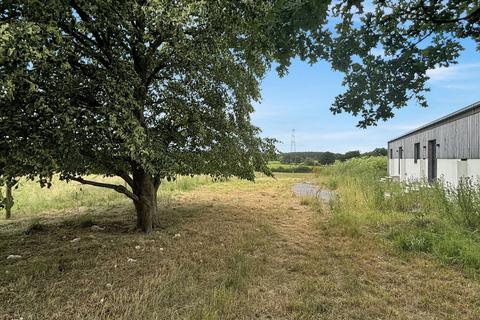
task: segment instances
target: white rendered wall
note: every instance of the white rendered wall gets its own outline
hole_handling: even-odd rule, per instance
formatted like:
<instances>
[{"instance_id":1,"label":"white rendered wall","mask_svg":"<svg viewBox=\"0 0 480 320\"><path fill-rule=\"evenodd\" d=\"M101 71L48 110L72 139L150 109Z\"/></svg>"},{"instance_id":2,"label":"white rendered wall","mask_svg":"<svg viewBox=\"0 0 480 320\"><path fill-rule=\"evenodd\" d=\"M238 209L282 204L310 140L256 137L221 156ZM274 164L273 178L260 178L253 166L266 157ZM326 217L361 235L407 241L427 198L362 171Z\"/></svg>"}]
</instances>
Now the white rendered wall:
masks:
<instances>
[{"instance_id":1,"label":"white rendered wall","mask_svg":"<svg viewBox=\"0 0 480 320\"><path fill-rule=\"evenodd\" d=\"M389 159L388 164L389 176L395 177L393 176L398 176L398 166L397 168L396 163L398 163L398 160L394 159Z\"/></svg>"},{"instance_id":2,"label":"white rendered wall","mask_svg":"<svg viewBox=\"0 0 480 320\"><path fill-rule=\"evenodd\" d=\"M457 185L458 183L458 165L459 159L438 159L437 162L437 177L448 183L453 185Z\"/></svg>"},{"instance_id":3,"label":"white rendered wall","mask_svg":"<svg viewBox=\"0 0 480 320\"><path fill-rule=\"evenodd\" d=\"M457 185L460 177L465 176L480 180L480 159L469 159L463 162L461 159L437 159L437 177L444 180L444 181L453 185ZM414 159L389 159L389 176L400 177L400 181L417 180L426 180L428 177L428 159L420 159L415 163ZM399 175L399 165L401 170Z\"/></svg>"},{"instance_id":4,"label":"white rendered wall","mask_svg":"<svg viewBox=\"0 0 480 320\"><path fill-rule=\"evenodd\" d=\"M480 159L470 159L472 160L467 160L467 165L468 175L476 179L480 179Z\"/></svg>"},{"instance_id":5,"label":"white rendered wall","mask_svg":"<svg viewBox=\"0 0 480 320\"><path fill-rule=\"evenodd\" d=\"M404 159L405 165L405 171L402 170L402 175L401 180L417 180L421 179L420 172L420 163L418 160L416 164L413 159Z\"/></svg>"}]
</instances>

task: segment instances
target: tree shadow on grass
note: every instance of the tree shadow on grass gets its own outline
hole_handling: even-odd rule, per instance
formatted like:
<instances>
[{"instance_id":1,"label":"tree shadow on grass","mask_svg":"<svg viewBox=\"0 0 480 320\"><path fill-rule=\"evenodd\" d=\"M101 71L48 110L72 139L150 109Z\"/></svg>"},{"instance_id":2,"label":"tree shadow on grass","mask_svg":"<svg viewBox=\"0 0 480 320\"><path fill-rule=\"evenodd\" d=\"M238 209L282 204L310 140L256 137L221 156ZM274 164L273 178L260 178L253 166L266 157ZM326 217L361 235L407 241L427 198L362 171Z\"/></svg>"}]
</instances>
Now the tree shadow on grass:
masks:
<instances>
[{"instance_id":1,"label":"tree shadow on grass","mask_svg":"<svg viewBox=\"0 0 480 320\"><path fill-rule=\"evenodd\" d=\"M39 215L28 218L23 218L0 225L0 261L10 254L21 254L26 251L46 250L57 248L77 241L98 239L108 241L122 241L121 237L137 238L141 239L153 236L145 234L136 228L136 218L134 208L127 206L115 206L107 208L78 208L69 212L68 211L52 214ZM160 233L172 237L181 227L189 219L202 213L206 205L198 204L190 204L186 206L175 206L163 207L159 211L153 235Z\"/></svg>"}]
</instances>

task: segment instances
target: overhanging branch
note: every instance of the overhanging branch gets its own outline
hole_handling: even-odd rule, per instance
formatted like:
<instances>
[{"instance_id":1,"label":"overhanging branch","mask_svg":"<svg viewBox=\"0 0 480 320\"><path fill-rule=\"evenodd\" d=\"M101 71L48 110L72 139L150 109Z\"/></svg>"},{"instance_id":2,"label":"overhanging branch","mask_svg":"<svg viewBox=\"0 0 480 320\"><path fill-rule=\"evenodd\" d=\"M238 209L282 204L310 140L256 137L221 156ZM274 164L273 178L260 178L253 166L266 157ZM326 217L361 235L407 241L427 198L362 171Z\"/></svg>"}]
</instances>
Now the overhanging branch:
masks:
<instances>
[{"instance_id":1,"label":"overhanging branch","mask_svg":"<svg viewBox=\"0 0 480 320\"><path fill-rule=\"evenodd\" d=\"M433 17L432 22L436 24L441 24L454 23L462 21L468 21L471 23L478 22L480 19L480 7L478 7L469 14L463 17L456 18L452 19L441 19Z\"/></svg>"},{"instance_id":2,"label":"overhanging branch","mask_svg":"<svg viewBox=\"0 0 480 320\"><path fill-rule=\"evenodd\" d=\"M133 193L123 186L121 185L117 185L105 183L94 181L86 180L80 177L69 177L69 179L78 182L82 184L89 185L111 189L112 189L120 193L124 194L131 199L135 201L139 200L138 196Z\"/></svg>"},{"instance_id":3,"label":"overhanging branch","mask_svg":"<svg viewBox=\"0 0 480 320\"><path fill-rule=\"evenodd\" d=\"M119 171L115 173L124 180L129 186L133 188L134 184L134 182L132 178L127 172Z\"/></svg>"}]
</instances>

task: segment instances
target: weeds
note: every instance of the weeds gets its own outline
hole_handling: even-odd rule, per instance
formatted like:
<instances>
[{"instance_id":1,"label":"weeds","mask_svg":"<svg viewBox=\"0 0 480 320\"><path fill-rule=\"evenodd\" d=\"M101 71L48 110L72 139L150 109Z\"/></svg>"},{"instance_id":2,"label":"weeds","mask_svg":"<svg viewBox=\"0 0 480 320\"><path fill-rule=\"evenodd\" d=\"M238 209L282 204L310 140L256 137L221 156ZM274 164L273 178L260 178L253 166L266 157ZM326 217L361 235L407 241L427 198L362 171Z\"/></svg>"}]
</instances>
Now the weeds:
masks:
<instances>
[{"instance_id":1,"label":"weeds","mask_svg":"<svg viewBox=\"0 0 480 320\"><path fill-rule=\"evenodd\" d=\"M300 204L302 205L311 207L313 209L317 212L321 214L322 213L325 211L325 205L321 199L317 196L305 196L300 198Z\"/></svg>"},{"instance_id":2,"label":"weeds","mask_svg":"<svg viewBox=\"0 0 480 320\"><path fill-rule=\"evenodd\" d=\"M453 205L448 209L454 209L448 212L452 214L452 218L458 222L463 224L464 226L473 230L480 230L480 186L477 181L474 181L470 179L461 180L458 187L449 191L449 195L452 199Z\"/></svg>"},{"instance_id":3,"label":"weeds","mask_svg":"<svg viewBox=\"0 0 480 320\"><path fill-rule=\"evenodd\" d=\"M86 214L88 215L82 215L68 220L63 223L67 226L77 228L89 228L96 224L94 222L90 215Z\"/></svg>"},{"instance_id":4,"label":"weeds","mask_svg":"<svg viewBox=\"0 0 480 320\"><path fill-rule=\"evenodd\" d=\"M399 183L386 178L386 159L381 157L353 159L342 163L338 162L333 165L316 170L321 184L334 186L340 196L330 205L333 215L332 224L343 228L346 233L352 236L358 236L361 232L361 226L378 227L401 251L429 253L443 263L459 266L466 270L480 270L480 241L476 233L480 230L480 182L470 179L464 179L456 186L448 185L441 181L431 184L418 181Z\"/></svg>"},{"instance_id":5,"label":"weeds","mask_svg":"<svg viewBox=\"0 0 480 320\"><path fill-rule=\"evenodd\" d=\"M26 236L27 235L30 235L35 233L45 231L46 229L46 227L37 220L35 219L28 225L25 231Z\"/></svg>"}]
</instances>

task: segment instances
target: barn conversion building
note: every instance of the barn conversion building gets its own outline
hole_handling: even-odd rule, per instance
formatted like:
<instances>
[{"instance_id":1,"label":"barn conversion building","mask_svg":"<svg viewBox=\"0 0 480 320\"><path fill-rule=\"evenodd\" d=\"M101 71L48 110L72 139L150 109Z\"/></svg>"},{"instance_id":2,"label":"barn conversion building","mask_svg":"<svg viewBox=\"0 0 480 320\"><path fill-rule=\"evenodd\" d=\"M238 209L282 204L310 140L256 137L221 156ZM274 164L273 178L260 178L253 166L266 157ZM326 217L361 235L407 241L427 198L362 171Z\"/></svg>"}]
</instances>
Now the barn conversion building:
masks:
<instances>
[{"instance_id":1,"label":"barn conversion building","mask_svg":"<svg viewBox=\"0 0 480 320\"><path fill-rule=\"evenodd\" d=\"M480 178L480 101L475 103L439 119L418 128L388 142L388 168L390 177L398 177L401 181L412 180L425 180L432 181L440 179L457 186L459 180L464 177Z\"/></svg>"}]
</instances>

